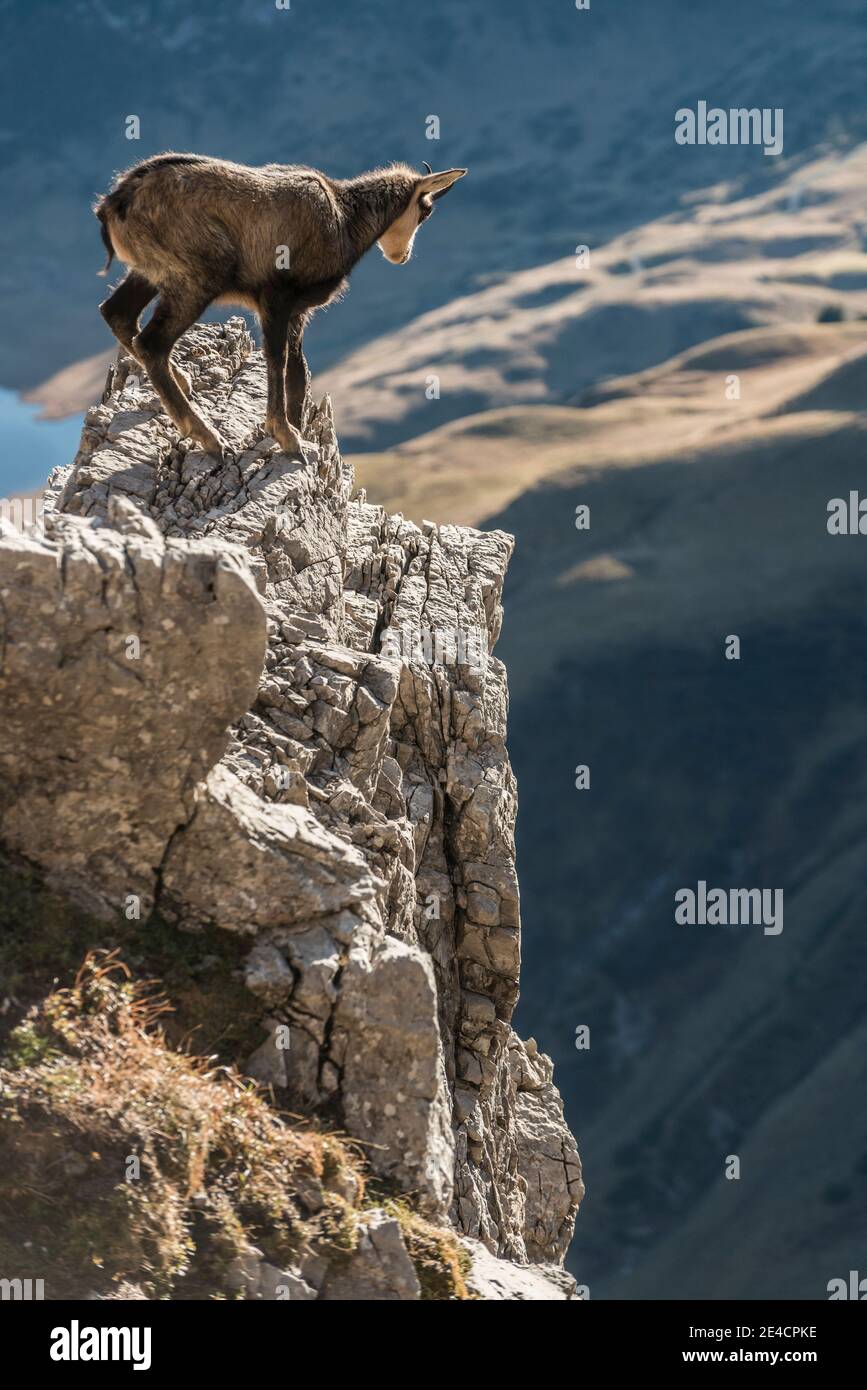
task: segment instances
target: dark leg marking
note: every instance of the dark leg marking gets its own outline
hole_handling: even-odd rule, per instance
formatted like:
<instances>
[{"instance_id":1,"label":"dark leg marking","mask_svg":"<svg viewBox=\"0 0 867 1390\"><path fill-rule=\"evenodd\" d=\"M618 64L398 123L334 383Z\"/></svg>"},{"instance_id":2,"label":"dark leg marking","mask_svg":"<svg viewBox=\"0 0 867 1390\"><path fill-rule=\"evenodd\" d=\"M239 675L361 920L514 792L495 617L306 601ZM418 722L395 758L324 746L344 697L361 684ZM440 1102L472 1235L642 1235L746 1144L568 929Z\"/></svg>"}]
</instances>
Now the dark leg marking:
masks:
<instances>
[{"instance_id":1,"label":"dark leg marking","mask_svg":"<svg viewBox=\"0 0 867 1390\"><path fill-rule=\"evenodd\" d=\"M294 456L303 457L299 430L287 419L287 340L296 297L294 290L287 286L273 285L266 288L260 296L260 316L263 334L263 344L267 367L268 399L265 429L278 443L281 449Z\"/></svg>"},{"instance_id":2,"label":"dark leg marking","mask_svg":"<svg viewBox=\"0 0 867 1390\"><path fill-rule=\"evenodd\" d=\"M303 409L310 382L310 373L302 348L304 329L306 325L306 314L294 316L290 321L288 329L285 375L286 413L288 422L298 430L303 431Z\"/></svg>"}]
</instances>

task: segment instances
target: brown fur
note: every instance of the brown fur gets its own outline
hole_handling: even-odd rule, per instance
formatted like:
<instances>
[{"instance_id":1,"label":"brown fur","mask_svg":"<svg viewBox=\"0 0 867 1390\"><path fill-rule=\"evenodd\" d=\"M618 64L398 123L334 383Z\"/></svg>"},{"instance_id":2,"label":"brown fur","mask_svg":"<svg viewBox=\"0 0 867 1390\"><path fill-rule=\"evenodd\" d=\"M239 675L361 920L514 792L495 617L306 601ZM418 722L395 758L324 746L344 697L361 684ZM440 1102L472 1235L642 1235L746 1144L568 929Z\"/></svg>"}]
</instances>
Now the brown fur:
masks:
<instances>
[{"instance_id":1,"label":"brown fur","mask_svg":"<svg viewBox=\"0 0 867 1390\"><path fill-rule=\"evenodd\" d=\"M189 381L170 361L171 347L212 302L240 304L259 313L268 368L268 431L288 452L300 453L301 412L308 373L302 350L303 331L312 311L341 295L352 267L377 240L388 260L403 265L410 258L415 232L439 199L466 170L421 174L398 164L347 180L332 180L319 171L301 166L269 165L255 168L198 155L168 153L155 156L121 174L95 208L108 254L106 271L114 253L130 267L128 275L99 308L117 338L144 366L177 428L211 451L222 451L222 441L191 405ZM139 332L139 315L158 293L160 299L147 326ZM278 269L278 248L289 248L289 268Z\"/></svg>"}]
</instances>

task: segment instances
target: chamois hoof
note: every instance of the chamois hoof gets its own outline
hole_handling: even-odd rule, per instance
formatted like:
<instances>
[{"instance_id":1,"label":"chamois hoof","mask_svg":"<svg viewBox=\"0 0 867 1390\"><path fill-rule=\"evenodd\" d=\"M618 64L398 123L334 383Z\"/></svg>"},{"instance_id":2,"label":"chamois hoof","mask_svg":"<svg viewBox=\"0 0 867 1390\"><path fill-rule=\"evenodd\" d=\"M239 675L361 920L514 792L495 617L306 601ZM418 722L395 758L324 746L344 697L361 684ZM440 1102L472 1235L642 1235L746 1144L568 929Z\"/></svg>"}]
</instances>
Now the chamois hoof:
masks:
<instances>
[{"instance_id":1,"label":"chamois hoof","mask_svg":"<svg viewBox=\"0 0 867 1390\"><path fill-rule=\"evenodd\" d=\"M304 462L303 441L301 435L295 428L285 423L277 423L266 421L265 426L266 435L275 440L281 452L294 459Z\"/></svg>"},{"instance_id":2,"label":"chamois hoof","mask_svg":"<svg viewBox=\"0 0 867 1390\"><path fill-rule=\"evenodd\" d=\"M293 461L301 462L305 462L305 457L300 445L296 445L290 442L283 444L278 441L277 448L277 453L286 457Z\"/></svg>"},{"instance_id":3,"label":"chamois hoof","mask_svg":"<svg viewBox=\"0 0 867 1390\"><path fill-rule=\"evenodd\" d=\"M205 453L223 459L227 450L228 446L219 435L208 430L198 430L190 431L189 436L194 443L199 445Z\"/></svg>"}]
</instances>

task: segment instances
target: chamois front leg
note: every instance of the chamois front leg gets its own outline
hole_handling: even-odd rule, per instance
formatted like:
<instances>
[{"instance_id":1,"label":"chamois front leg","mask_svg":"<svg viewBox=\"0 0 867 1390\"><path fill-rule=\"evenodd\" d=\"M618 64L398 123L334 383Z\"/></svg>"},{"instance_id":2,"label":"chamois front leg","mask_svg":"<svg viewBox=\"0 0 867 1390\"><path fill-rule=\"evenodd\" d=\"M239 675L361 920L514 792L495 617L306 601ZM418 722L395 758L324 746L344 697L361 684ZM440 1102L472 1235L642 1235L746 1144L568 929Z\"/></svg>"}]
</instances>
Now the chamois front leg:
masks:
<instances>
[{"instance_id":1,"label":"chamois front leg","mask_svg":"<svg viewBox=\"0 0 867 1390\"><path fill-rule=\"evenodd\" d=\"M304 403L309 390L310 380L310 372L302 348L303 334L306 321L306 315L298 315L290 321L288 331L286 365L285 369L286 411L288 422L299 431L303 430Z\"/></svg>"},{"instance_id":2,"label":"chamois front leg","mask_svg":"<svg viewBox=\"0 0 867 1390\"><path fill-rule=\"evenodd\" d=\"M287 342L293 297L280 286L264 291L260 300L260 314L267 371L268 399L265 429L277 442L283 451L295 457L303 458L301 433L287 418L286 368L287 360Z\"/></svg>"},{"instance_id":3,"label":"chamois front leg","mask_svg":"<svg viewBox=\"0 0 867 1390\"><path fill-rule=\"evenodd\" d=\"M226 446L220 437L196 411L175 376L170 359L171 350L181 334L194 324L214 297L212 293L191 294L187 287L181 286L174 290L163 289L153 315L148 323L132 342L132 351L147 371L151 382L168 414L182 434L190 437L208 452L220 456Z\"/></svg>"}]
</instances>

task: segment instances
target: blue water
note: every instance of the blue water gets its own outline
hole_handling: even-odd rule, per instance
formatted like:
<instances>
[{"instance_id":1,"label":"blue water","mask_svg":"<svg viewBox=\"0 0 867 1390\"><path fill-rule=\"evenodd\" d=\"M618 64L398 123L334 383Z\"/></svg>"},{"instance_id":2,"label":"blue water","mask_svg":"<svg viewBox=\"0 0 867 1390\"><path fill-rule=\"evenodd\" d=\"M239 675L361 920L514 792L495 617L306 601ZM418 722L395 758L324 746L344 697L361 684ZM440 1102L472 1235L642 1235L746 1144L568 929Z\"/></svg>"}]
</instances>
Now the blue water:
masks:
<instances>
[{"instance_id":1,"label":"blue water","mask_svg":"<svg viewBox=\"0 0 867 1390\"><path fill-rule=\"evenodd\" d=\"M59 421L44 421L37 418L39 408L26 403L14 392L0 387L0 498L39 488L54 467L71 462L77 450L82 424L80 415Z\"/></svg>"}]
</instances>

